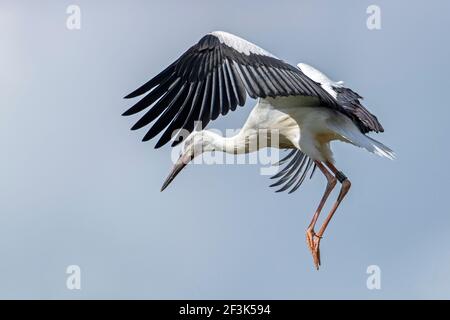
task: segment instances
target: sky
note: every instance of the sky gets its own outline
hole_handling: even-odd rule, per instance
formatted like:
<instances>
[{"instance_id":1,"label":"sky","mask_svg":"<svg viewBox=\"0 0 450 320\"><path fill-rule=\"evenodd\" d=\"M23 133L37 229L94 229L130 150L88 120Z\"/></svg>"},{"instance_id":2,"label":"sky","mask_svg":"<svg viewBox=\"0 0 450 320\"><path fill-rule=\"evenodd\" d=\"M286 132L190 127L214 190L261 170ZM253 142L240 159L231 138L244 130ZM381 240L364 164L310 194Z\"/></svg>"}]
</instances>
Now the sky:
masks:
<instances>
[{"instance_id":1,"label":"sky","mask_svg":"<svg viewBox=\"0 0 450 320\"><path fill-rule=\"evenodd\" d=\"M0 215L0 298L49 299L450 299L450 213L447 205L450 157L447 132L450 109L447 101L450 47L446 38L449 28L449 1L326 0L306 1L55 1L0 1L0 9ZM311 64L365 96L365 104L378 118L387 132L373 136L396 151L397 159L392 162L346 144L333 143L336 165L352 180L352 189L334 217L321 243L322 269L315 271L305 240L305 230L327 183L319 173L293 194L274 194L267 176L260 175L260 165L193 165L184 170L163 194L159 190L172 165L170 147L153 150L154 142L141 143L144 131L129 131L137 118L120 116L132 103L121 98L158 73L205 34L215 30L229 31L253 42L293 65L302 62ZM241 127L255 102L249 99L246 106L209 124L209 128L234 129ZM371 31L366 24L370 4L380 7L381 29ZM75 4L81 11L80 30L67 28L68 7ZM368 266L377 266L380 289L368 290ZM68 266L78 266L80 289L67 286Z\"/></svg>"}]
</instances>

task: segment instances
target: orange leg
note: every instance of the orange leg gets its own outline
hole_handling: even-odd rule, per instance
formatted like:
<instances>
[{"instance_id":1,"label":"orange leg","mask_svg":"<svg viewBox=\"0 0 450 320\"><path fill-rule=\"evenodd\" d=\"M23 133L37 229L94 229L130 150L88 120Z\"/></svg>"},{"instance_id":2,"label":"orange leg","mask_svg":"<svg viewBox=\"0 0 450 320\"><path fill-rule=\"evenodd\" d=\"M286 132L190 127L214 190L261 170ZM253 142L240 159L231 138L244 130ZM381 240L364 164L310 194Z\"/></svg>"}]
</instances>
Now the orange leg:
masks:
<instances>
[{"instance_id":1,"label":"orange leg","mask_svg":"<svg viewBox=\"0 0 450 320\"><path fill-rule=\"evenodd\" d=\"M342 184L340 192L337 199L326 218L317 234L313 233L312 242L307 242L312 252L314 263L318 270L321 263L320 258L320 242L327 227L337 209L344 198L348 192L351 186L350 182L345 175L336 168L332 163L326 162L326 165L331 171L334 175L337 180ZM314 227L318 217L318 214L317 217L314 216L312 223ZM328 175L324 173L327 178L328 180ZM319 168L324 172L320 166ZM328 191L328 185L327 188Z\"/></svg>"},{"instance_id":2,"label":"orange leg","mask_svg":"<svg viewBox=\"0 0 450 320\"><path fill-rule=\"evenodd\" d=\"M328 198L335 186L337 182L337 180L320 161L315 161L315 163L327 179L327 186L317 209L306 231L306 235L307 243L312 254L314 263L317 269L320 264L320 253L318 245L320 240L316 234L314 228L316 224L320 214Z\"/></svg>"}]
</instances>

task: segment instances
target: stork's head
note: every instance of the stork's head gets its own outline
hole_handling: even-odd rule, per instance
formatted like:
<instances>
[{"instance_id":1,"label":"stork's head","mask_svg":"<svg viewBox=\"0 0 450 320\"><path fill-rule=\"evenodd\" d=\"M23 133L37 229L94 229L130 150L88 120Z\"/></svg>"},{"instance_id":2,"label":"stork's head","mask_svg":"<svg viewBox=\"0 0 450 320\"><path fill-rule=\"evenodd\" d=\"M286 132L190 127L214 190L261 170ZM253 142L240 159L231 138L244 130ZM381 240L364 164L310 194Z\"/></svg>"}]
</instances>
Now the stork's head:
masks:
<instances>
[{"instance_id":1,"label":"stork's head","mask_svg":"<svg viewBox=\"0 0 450 320\"><path fill-rule=\"evenodd\" d=\"M173 168L169 175L164 182L161 191L163 191L174 179L185 166L196 157L202 154L202 153L215 150L215 144L217 135L211 131L205 130L200 131L195 131L190 134L185 140L182 146L181 153L178 159L175 163Z\"/></svg>"}]
</instances>

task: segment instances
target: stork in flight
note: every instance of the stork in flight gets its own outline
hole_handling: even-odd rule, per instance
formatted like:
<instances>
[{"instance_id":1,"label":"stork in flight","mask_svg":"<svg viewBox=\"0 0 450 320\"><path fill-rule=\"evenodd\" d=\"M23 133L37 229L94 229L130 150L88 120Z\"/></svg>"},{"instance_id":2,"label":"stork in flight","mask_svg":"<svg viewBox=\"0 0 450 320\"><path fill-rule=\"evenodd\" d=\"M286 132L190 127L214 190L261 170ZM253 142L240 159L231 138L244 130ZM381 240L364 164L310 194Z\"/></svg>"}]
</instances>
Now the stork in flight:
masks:
<instances>
[{"instance_id":1,"label":"stork in flight","mask_svg":"<svg viewBox=\"0 0 450 320\"><path fill-rule=\"evenodd\" d=\"M309 65L301 63L294 67L259 47L239 37L225 32L218 31L207 34L164 70L125 98L132 98L147 94L122 115L132 115L148 109L131 129L136 130L153 123L142 140L146 141L162 133L154 148L159 148L171 140L174 146L183 140L181 128L191 133L185 138L181 154L173 169L163 185L161 191L165 189L186 164L203 152L216 151L239 154L257 151L261 144L250 144L260 130L278 131L280 149L293 149L278 164L284 168L271 178L279 179L271 186L282 186L278 191L295 191L301 185L309 171L319 169L327 180L327 187L306 231L307 244L312 254L314 265L318 269L321 263L319 246L324 233L332 217L351 186L349 179L335 167L330 142L336 140L352 144L384 157L394 159L393 151L381 143L365 135L370 132L384 132L383 128L375 116L361 104L362 97L339 82L334 82L322 73ZM211 121L245 104L247 94L257 102L242 129L234 137L224 137L207 130L197 130L196 123L200 122L203 128ZM340 194L317 233L315 229L318 218L337 181L341 183Z\"/></svg>"}]
</instances>

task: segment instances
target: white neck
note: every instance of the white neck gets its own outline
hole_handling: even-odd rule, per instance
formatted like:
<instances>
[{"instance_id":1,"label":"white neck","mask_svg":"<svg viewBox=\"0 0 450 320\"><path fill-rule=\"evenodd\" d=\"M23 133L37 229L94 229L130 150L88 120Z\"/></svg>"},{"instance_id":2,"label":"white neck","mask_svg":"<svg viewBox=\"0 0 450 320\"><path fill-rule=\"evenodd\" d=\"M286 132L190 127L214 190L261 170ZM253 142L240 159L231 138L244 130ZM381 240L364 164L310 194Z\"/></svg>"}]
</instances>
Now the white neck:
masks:
<instances>
[{"instance_id":1,"label":"white neck","mask_svg":"<svg viewBox=\"0 0 450 320\"><path fill-rule=\"evenodd\" d=\"M250 143L251 139L248 134L240 130L237 134L231 137L223 137L209 130L207 134L211 137L211 143L214 150L221 151L226 153L235 154L242 154L257 151L258 147L257 147L256 143Z\"/></svg>"}]
</instances>

